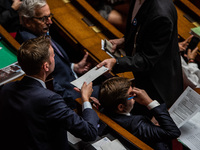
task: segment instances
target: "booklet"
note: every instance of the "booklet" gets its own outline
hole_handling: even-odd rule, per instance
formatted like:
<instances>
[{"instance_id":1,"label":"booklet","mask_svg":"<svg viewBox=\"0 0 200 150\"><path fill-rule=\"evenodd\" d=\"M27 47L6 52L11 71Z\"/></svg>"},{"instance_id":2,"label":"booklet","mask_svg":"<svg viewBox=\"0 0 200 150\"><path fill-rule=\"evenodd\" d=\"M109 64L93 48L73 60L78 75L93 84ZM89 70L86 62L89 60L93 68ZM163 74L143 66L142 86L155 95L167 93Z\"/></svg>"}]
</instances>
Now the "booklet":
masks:
<instances>
[{"instance_id":1,"label":"booklet","mask_svg":"<svg viewBox=\"0 0 200 150\"><path fill-rule=\"evenodd\" d=\"M193 29L192 27L190 33L195 36L199 38L200 38L200 27L194 27Z\"/></svg>"},{"instance_id":2,"label":"booklet","mask_svg":"<svg viewBox=\"0 0 200 150\"><path fill-rule=\"evenodd\" d=\"M108 71L108 68L107 68L103 66L101 68L97 69L97 67L92 68L92 69L80 77L70 83L72 84L80 89L81 89L82 86L85 81L87 84L88 84L94 80L107 71Z\"/></svg>"},{"instance_id":3,"label":"booklet","mask_svg":"<svg viewBox=\"0 0 200 150\"><path fill-rule=\"evenodd\" d=\"M125 51L121 49L116 50L114 53L110 50L112 50L112 44L106 39L102 40L101 41L101 49L103 50L109 55L113 58L116 57L121 57L126 56Z\"/></svg>"},{"instance_id":4,"label":"booklet","mask_svg":"<svg viewBox=\"0 0 200 150\"><path fill-rule=\"evenodd\" d=\"M25 74L24 71L23 72L21 68L18 64L18 62L16 62L12 64L1 69L0 70L0 85L2 85L11 81Z\"/></svg>"},{"instance_id":5,"label":"booklet","mask_svg":"<svg viewBox=\"0 0 200 150\"><path fill-rule=\"evenodd\" d=\"M180 130L181 132L181 136L177 139L181 142L188 147L193 150L199 150L200 144L200 99L200 95L195 91L189 87L186 88L186 89L180 96L177 100L172 106L169 110L170 115Z\"/></svg>"}]
</instances>

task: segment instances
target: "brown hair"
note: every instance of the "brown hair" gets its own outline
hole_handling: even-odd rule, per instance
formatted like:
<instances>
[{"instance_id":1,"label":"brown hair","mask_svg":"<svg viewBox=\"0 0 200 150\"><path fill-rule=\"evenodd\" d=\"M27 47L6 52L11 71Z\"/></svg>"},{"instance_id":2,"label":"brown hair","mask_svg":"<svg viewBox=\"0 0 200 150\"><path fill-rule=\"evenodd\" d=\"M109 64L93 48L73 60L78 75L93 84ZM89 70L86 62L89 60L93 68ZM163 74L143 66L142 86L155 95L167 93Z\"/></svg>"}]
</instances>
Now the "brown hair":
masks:
<instances>
[{"instance_id":1,"label":"brown hair","mask_svg":"<svg viewBox=\"0 0 200 150\"><path fill-rule=\"evenodd\" d=\"M99 101L104 109L107 111L111 112L115 112L116 111L119 104L123 104L126 105L126 102L128 97L127 93L129 89L132 84L131 80L126 78L120 77L114 77L105 81L101 86L99 94Z\"/></svg>"},{"instance_id":2,"label":"brown hair","mask_svg":"<svg viewBox=\"0 0 200 150\"><path fill-rule=\"evenodd\" d=\"M50 41L50 37L48 36L40 36L40 37L28 40L22 44L17 53L17 56L19 64L24 72L28 75L34 75L39 73L44 62L48 62L49 60L50 55L49 53Z\"/></svg>"}]
</instances>

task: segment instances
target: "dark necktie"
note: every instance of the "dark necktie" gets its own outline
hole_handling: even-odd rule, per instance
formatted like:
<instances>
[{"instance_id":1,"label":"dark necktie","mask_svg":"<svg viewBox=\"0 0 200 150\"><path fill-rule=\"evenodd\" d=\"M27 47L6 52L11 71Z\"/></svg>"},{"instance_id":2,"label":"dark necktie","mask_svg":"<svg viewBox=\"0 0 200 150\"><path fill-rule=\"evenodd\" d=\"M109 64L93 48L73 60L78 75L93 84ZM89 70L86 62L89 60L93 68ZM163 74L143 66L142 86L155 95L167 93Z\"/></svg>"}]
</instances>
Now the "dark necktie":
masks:
<instances>
[{"instance_id":1,"label":"dark necktie","mask_svg":"<svg viewBox=\"0 0 200 150\"><path fill-rule=\"evenodd\" d=\"M55 51L57 51L60 56L64 58L63 54L61 52L58 48L51 39L52 48L53 47Z\"/></svg>"}]
</instances>

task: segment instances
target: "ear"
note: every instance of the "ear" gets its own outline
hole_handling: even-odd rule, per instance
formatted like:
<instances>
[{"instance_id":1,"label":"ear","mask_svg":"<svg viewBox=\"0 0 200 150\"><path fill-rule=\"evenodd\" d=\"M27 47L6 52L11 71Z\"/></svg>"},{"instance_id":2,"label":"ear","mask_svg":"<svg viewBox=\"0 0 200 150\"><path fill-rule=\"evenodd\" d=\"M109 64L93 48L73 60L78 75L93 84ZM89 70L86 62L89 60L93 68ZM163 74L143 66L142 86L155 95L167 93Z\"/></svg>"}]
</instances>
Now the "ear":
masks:
<instances>
[{"instance_id":1,"label":"ear","mask_svg":"<svg viewBox=\"0 0 200 150\"><path fill-rule=\"evenodd\" d=\"M30 18L22 17L23 23L26 27L30 27L32 23L32 20Z\"/></svg>"},{"instance_id":2,"label":"ear","mask_svg":"<svg viewBox=\"0 0 200 150\"><path fill-rule=\"evenodd\" d=\"M123 104L119 104L118 106L118 110L121 112L125 111L124 110L124 105Z\"/></svg>"},{"instance_id":3,"label":"ear","mask_svg":"<svg viewBox=\"0 0 200 150\"><path fill-rule=\"evenodd\" d=\"M45 62L42 67L43 67L43 68L47 73L49 70L49 63L47 62Z\"/></svg>"}]
</instances>

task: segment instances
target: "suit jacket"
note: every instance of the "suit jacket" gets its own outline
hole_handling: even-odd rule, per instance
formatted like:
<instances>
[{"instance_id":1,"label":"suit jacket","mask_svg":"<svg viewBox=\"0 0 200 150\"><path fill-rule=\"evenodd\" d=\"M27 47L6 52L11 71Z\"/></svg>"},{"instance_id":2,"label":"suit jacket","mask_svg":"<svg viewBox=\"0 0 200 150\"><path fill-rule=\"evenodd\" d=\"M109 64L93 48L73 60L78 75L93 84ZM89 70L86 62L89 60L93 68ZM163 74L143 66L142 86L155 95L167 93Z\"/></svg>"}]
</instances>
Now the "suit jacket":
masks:
<instances>
[{"instance_id":1,"label":"suit jacket","mask_svg":"<svg viewBox=\"0 0 200 150\"><path fill-rule=\"evenodd\" d=\"M113 114L105 112L108 116L124 128L144 142L146 143L153 148L159 150L164 150L170 148L171 140L180 136L180 131L170 116L166 108L166 104L160 104L162 105L156 107L151 110L150 110L153 115L159 123L160 126L157 126L152 123L148 118L143 116L144 115L135 115L127 116L123 114L119 114L115 113Z\"/></svg>"},{"instance_id":2,"label":"suit jacket","mask_svg":"<svg viewBox=\"0 0 200 150\"><path fill-rule=\"evenodd\" d=\"M133 0L130 8L130 12L127 21L127 25L125 37L125 50L128 57L118 58L118 62L119 64L115 66L114 71L117 72L132 71L135 77L135 82L136 86L140 88L145 89L152 99L157 99L161 103L165 102L168 108L170 107L183 91L183 84L181 63L180 58L178 45L177 22L177 12L172 0L145 0L145 1L136 15L133 23L131 23L132 13L134 6L135 0ZM134 42L136 44L136 48L134 51Z\"/></svg>"},{"instance_id":3,"label":"suit jacket","mask_svg":"<svg viewBox=\"0 0 200 150\"><path fill-rule=\"evenodd\" d=\"M74 90L74 87L70 82L76 79L72 71L71 67L71 63L67 54L65 50L57 43L52 39L51 39L54 44L54 45L51 46L54 48L55 58L55 68L53 74L52 72L53 81L54 91L59 94L65 99L68 106L72 108L72 109L76 108L76 106L75 99L82 96L80 94ZM32 33L24 28L22 28L22 29L18 31L16 38L16 39L20 44L27 40L38 37ZM97 98L98 96L98 91L99 87L97 86L92 88L94 88L94 91L92 95L93 96ZM61 56L58 51L55 49L59 49L59 50L62 54Z\"/></svg>"},{"instance_id":4,"label":"suit jacket","mask_svg":"<svg viewBox=\"0 0 200 150\"><path fill-rule=\"evenodd\" d=\"M0 141L0 149L3 150L5 149L9 150L13 149L28 150L34 149L32 150L64 150L69 149L68 146L67 134L66 130L70 132L76 136L86 141L95 140L97 133L98 116L94 110L89 108L85 109L82 113L82 117L78 116L75 112L68 107L65 102L61 96L43 87L40 82L34 79L25 76L21 81L18 81L4 85L0 90L0 133L1 140Z\"/></svg>"}]
</instances>

